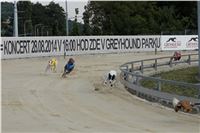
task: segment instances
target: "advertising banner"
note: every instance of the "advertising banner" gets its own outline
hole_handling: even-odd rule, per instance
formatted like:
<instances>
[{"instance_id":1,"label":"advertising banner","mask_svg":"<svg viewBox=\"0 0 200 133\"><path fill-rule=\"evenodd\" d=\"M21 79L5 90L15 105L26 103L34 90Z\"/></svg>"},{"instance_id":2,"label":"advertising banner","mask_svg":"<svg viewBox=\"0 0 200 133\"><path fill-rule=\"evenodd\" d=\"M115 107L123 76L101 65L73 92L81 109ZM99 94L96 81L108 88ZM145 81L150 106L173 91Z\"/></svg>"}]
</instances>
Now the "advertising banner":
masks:
<instances>
[{"instance_id":1,"label":"advertising banner","mask_svg":"<svg viewBox=\"0 0 200 133\"><path fill-rule=\"evenodd\" d=\"M179 35L171 36L173 35L167 36L163 35L165 36L161 36L161 48L163 51L168 50L193 50L198 49L198 36L196 35L181 35L177 36Z\"/></svg>"},{"instance_id":2,"label":"advertising banner","mask_svg":"<svg viewBox=\"0 0 200 133\"><path fill-rule=\"evenodd\" d=\"M14 58L35 57L48 56L65 55L63 54L70 55L89 54L108 53L121 52L125 52L150 51L154 51L156 48L158 51L161 49L160 40L160 36L76 36L78 37L72 36L64 36L60 37L2 37L1 40L1 59Z\"/></svg>"}]
</instances>

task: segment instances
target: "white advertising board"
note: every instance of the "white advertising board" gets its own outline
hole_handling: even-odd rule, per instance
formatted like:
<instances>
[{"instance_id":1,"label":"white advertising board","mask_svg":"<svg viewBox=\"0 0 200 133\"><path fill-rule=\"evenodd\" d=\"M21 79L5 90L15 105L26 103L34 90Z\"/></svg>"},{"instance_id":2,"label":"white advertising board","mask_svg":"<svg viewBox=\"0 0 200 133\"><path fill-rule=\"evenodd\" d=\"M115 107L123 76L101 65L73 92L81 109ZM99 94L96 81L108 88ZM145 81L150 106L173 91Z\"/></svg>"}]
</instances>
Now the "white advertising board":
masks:
<instances>
[{"instance_id":1,"label":"white advertising board","mask_svg":"<svg viewBox=\"0 0 200 133\"><path fill-rule=\"evenodd\" d=\"M167 36L163 35L165 36L161 36L161 48L163 51L168 50L193 50L198 49L198 36L196 35L179 35L171 36L173 35Z\"/></svg>"},{"instance_id":2,"label":"white advertising board","mask_svg":"<svg viewBox=\"0 0 200 133\"><path fill-rule=\"evenodd\" d=\"M2 37L1 40L1 58L3 59L14 58L37 57L45 56L49 56L64 55L64 53L67 55L90 54L101 53L128 52L136 51L154 51L156 47L158 51L161 50L160 40L160 36L76 36L78 37L72 36L63 36L61 37Z\"/></svg>"}]
</instances>

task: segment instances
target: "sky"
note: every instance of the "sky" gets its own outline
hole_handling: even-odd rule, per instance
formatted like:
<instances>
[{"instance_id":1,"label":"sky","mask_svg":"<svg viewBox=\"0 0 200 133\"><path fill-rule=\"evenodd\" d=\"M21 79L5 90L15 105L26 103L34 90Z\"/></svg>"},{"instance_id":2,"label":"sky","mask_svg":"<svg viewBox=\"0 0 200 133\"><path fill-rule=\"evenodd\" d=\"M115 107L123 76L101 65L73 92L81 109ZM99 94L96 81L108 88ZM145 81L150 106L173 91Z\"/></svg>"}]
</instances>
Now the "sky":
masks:
<instances>
[{"instance_id":1,"label":"sky","mask_svg":"<svg viewBox=\"0 0 200 133\"><path fill-rule=\"evenodd\" d=\"M75 8L79 8L79 12L78 16L81 16L79 17L78 18L78 22L82 22L83 24L82 16L84 15L82 15L84 11L84 6L87 4L88 0L67 0L68 14L68 18L73 20L75 18L73 18L75 15ZM54 2L59 4L62 8L63 6L64 11L66 9L65 2L65 0L31 0L32 3L34 3L38 2L44 5L48 5L51 1L55 1ZM8 2L14 2L14 0L0 0L3 2L7 1ZM20 0L18 0L16 0L18 1ZM24 0L21 0L22 1Z\"/></svg>"}]
</instances>

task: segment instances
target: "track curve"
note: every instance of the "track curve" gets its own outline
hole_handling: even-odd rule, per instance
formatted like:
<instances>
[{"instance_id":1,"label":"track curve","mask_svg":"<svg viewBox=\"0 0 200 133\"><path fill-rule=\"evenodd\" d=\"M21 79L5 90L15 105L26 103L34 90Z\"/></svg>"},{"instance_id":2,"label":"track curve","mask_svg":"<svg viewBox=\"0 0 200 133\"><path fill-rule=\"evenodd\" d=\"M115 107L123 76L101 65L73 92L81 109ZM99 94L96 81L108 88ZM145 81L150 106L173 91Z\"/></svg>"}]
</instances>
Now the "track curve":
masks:
<instances>
[{"instance_id":1,"label":"track curve","mask_svg":"<svg viewBox=\"0 0 200 133\"><path fill-rule=\"evenodd\" d=\"M64 60L63 57L58 57L58 72L53 74L45 74L44 69L48 59L48 57L42 58L7 60L2 60L2 132L50 132L108 132L147 132L151 133L178 132L192 132L197 133L200 131L199 127L200 123L200 117L198 116L181 113L176 113L171 109L169 109L143 101L127 92L119 82L117 86L112 88L105 87L101 85L101 78L104 73L111 69L116 69L119 73L119 65L123 64L124 62L152 57L157 57L171 55L171 53L160 53L156 56L151 53L130 53L126 54L89 55L81 56L75 56L76 64L76 68L74 73L65 79L60 78L63 66L67 59ZM99 89L99 91L94 91L95 87Z\"/></svg>"}]
</instances>

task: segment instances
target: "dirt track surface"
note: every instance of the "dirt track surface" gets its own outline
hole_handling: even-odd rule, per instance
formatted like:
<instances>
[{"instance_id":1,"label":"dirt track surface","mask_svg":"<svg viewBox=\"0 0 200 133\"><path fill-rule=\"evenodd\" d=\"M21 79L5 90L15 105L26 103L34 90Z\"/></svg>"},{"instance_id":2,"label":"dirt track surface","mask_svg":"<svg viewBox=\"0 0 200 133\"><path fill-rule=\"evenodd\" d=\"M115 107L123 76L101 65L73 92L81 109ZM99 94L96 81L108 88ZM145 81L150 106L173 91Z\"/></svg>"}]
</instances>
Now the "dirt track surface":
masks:
<instances>
[{"instance_id":1,"label":"dirt track surface","mask_svg":"<svg viewBox=\"0 0 200 133\"><path fill-rule=\"evenodd\" d=\"M139 53L117 54L96 55L74 56L76 63L75 71L64 79L60 78L64 65L69 57L64 58L62 57L57 57L58 61L58 68L57 73L44 73L49 57L28 59L2 60L2 133L19 132L30 133L34 132L41 133L49 133L53 132L60 133L67 133L71 132L84 133L142 133L192 133L200 133L200 117L186 114L180 112L176 113L171 109L166 108L146 102L128 93L119 82L116 87L110 88L102 85L102 76L111 69L116 69L119 73L119 65L129 61L171 55L173 54L169 52L170 53L159 53L157 56L152 53ZM95 88L100 90L96 91L95 92Z\"/></svg>"}]
</instances>

